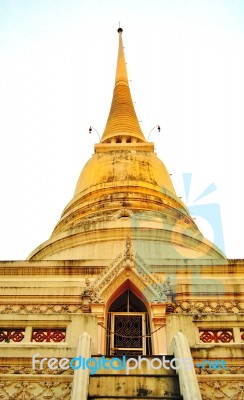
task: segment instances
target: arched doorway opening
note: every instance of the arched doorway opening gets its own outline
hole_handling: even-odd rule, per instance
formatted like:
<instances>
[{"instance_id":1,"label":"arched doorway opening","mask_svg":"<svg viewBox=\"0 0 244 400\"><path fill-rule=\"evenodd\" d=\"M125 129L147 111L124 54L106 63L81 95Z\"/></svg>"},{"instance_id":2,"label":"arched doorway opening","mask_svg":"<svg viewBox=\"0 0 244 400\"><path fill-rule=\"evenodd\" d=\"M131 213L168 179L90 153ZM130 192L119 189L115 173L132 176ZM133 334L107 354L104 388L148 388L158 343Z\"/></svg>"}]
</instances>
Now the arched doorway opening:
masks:
<instances>
[{"instance_id":1,"label":"arched doorway opening","mask_svg":"<svg viewBox=\"0 0 244 400\"><path fill-rule=\"evenodd\" d=\"M128 288L117 298L116 298L110 306L108 311L107 320L106 354L111 355L152 355L152 347L150 333L150 322L147 308L144 302L140 299Z\"/></svg>"}]
</instances>

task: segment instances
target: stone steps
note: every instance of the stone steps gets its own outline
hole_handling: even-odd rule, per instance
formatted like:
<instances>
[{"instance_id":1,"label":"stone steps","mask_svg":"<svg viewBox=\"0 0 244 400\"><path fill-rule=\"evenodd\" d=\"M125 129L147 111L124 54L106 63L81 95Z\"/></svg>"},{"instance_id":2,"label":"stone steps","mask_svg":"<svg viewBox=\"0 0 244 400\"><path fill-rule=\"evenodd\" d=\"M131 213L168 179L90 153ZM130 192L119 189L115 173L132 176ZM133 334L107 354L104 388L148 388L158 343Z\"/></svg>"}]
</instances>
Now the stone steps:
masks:
<instances>
[{"instance_id":1,"label":"stone steps","mask_svg":"<svg viewBox=\"0 0 244 400\"><path fill-rule=\"evenodd\" d=\"M138 397L148 396L153 397L172 396L180 394L178 382L178 377L175 375L163 375L151 376L131 375L108 375L101 374L90 376L89 396L95 396L106 397L109 393L109 396L114 397L118 396L121 397L127 396Z\"/></svg>"},{"instance_id":2,"label":"stone steps","mask_svg":"<svg viewBox=\"0 0 244 400\"><path fill-rule=\"evenodd\" d=\"M102 368L95 374L90 374L88 400L124 400L129 399L133 400L137 399L144 400L184 400L180 393L178 377L174 369L166 369L162 367L158 369L149 369L146 360L144 360L139 368L125 372L125 369L117 370ZM157 356L149 357L145 356L145 358L151 360ZM173 358L167 356L168 361ZM122 360L122 356L117 358ZM113 365L116 365L115 359ZM109 360L109 356L105 358ZM118 359L118 365L120 362Z\"/></svg>"}]
</instances>

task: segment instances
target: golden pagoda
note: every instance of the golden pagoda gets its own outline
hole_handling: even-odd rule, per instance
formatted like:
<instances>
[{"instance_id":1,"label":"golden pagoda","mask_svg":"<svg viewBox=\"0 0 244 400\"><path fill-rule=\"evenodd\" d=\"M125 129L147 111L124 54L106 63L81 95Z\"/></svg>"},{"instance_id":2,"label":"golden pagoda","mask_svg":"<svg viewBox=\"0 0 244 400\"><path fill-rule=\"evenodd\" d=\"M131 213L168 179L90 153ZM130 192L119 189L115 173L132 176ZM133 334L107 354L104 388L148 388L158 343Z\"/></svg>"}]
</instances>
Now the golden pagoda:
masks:
<instances>
[{"instance_id":1,"label":"golden pagoda","mask_svg":"<svg viewBox=\"0 0 244 400\"><path fill-rule=\"evenodd\" d=\"M127 237L133 238L133 246L141 249L143 258L151 262L153 257L162 258L225 258L221 251L203 237L184 204L176 194L167 169L155 153L153 143L147 142L140 127L135 111L129 87L122 40L122 28L119 28L119 47L114 90L111 107L105 129L100 142L95 145L95 152L82 170L75 191L73 199L66 207L50 239L33 251L29 257L30 260L56 260L94 258L94 244L100 260L103 258L113 260L121 249Z\"/></svg>"},{"instance_id":2,"label":"golden pagoda","mask_svg":"<svg viewBox=\"0 0 244 400\"><path fill-rule=\"evenodd\" d=\"M123 29L118 28L119 44L115 83L110 111L101 140L95 146L94 153L81 171L73 197L64 210L50 238L34 250L25 261L0 262L1 283L0 314L0 399L44 400L133 399L141 398L191 400L243 399L243 358L244 330L243 260L230 260L212 243L203 237L186 206L176 194L168 171L154 151L154 144L147 141L141 129L134 107L129 86L122 39ZM84 361L82 368L62 368L65 359L72 363L74 357L78 363L79 357ZM174 359L191 361L192 368L175 368ZM117 367L123 362L131 363L129 374ZM85 361L92 357L91 364L85 367ZM108 370L104 361L112 367ZM92 365L97 373L91 373Z\"/></svg>"}]
</instances>

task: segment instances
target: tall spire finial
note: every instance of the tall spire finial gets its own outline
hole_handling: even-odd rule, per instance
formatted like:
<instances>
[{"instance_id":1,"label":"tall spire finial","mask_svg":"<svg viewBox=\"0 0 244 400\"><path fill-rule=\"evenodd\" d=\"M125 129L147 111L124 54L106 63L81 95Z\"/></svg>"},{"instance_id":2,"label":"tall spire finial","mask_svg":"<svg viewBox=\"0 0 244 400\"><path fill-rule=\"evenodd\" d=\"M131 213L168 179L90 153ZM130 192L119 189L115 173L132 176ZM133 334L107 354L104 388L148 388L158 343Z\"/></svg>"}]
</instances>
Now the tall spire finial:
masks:
<instances>
[{"instance_id":1,"label":"tall spire finial","mask_svg":"<svg viewBox=\"0 0 244 400\"><path fill-rule=\"evenodd\" d=\"M123 30L120 26L120 21L119 23L119 27L117 31L118 33L122 33L123 31Z\"/></svg>"},{"instance_id":2,"label":"tall spire finial","mask_svg":"<svg viewBox=\"0 0 244 400\"><path fill-rule=\"evenodd\" d=\"M116 72L115 84L116 86L119 82L123 82L128 85L128 79L126 65L124 53L122 38L122 34L123 30L120 26L118 29L119 37L119 45L118 56Z\"/></svg>"},{"instance_id":3,"label":"tall spire finial","mask_svg":"<svg viewBox=\"0 0 244 400\"><path fill-rule=\"evenodd\" d=\"M115 81L115 85L111 107L110 112L104 132L102 136L101 143L107 143L114 142L119 143L124 142L129 143L142 142L146 142L145 138L141 130L135 111L129 87L123 44L122 37L123 28L122 30L119 22L118 34L119 32L119 45Z\"/></svg>"}]
</instances>

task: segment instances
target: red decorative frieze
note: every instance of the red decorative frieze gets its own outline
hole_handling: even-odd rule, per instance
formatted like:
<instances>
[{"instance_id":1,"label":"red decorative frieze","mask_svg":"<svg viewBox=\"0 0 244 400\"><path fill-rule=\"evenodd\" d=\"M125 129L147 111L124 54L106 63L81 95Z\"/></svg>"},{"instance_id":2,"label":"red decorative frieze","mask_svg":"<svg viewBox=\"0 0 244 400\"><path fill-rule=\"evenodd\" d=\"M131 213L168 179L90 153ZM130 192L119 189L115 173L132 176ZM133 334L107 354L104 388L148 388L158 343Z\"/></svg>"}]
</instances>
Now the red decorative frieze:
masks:
<instances>
[{"instance_id":1,"label":"red decorative frieze","mask_svg":"<svg viewBox=\"0 0 244 400\"><path fill-rule=\"evenodd\" d=\"M16 328L18 329L9 328L3 329L5 328L0 328L0 342L8 342L6 343L13 342L21 342L24 338L25 329L23 328Z\"/></svg>"},{"instance_id":2,"label":"red decorative frieze","mask_svg":"<svg viewBox=\"0 0 244 400\"><path fill-rule=\"evenodd\" d=\"M34 342L63 342L65 341L66 333L66 329L33 329L32 333L32 337L31 341Z\"/></svg>"},{"instance_id":3,"label":"red decorative frieze","mask_svg":"<svg viewBox=\"0 0 244 400\"><path fill-rule=\"evenodd\" d=\"M225 343L233 342L234 340L232 328L228 330L200 330L199 332L200 336L200 340L205 343L209 343L213 342L216 343L220 342Z\"/></svg>"},{"instance_id":4,"label":"red decorative frieze","mask_svg":"<svg viewBox=\"0 0 244 400\"><path fill-rule=\"evenodd\" d=\"M240 330L241 336L241 340L244 341L244 329L242 329Z\"/></svg>"}]
</instances>

